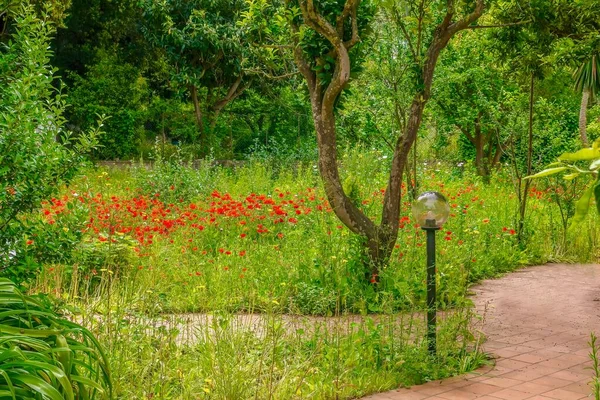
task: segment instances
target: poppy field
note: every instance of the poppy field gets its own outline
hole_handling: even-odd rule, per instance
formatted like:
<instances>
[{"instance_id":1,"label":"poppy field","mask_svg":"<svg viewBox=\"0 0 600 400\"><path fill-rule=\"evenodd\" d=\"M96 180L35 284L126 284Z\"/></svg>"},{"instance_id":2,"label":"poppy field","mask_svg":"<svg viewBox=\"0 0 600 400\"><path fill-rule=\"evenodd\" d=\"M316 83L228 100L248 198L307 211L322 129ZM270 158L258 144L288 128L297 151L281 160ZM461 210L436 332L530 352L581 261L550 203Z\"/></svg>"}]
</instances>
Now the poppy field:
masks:
<instances>
[{"instance_id":1,"label":"poppy field","mask_svg":"<svg viewBox=\"0 0 600 400\"><path fill-rule=\"evenodd\" d=\"M535 230L529 228L519 240L515 223L516 199L509 176L501 177L491 186L451 166L422 165L420 188L442 192L450 202L451 217L438 234L438 307L446 313L440 328L440 357L435 363L429 357L422 339L425 302L425 236L411 216L411 193L404 186L399 238L388 266L376 277L367 275L360 239L347 230L337 219L325 197L318 176L311 165L282 168L254 162L235 169L211 167L200 170L163 163L150 170L140 167L129 169L91 169L58 196L44 203L40 212L29 217L30 233L22 240L23 251L44 261L31 292L47 293L76 319L84 322L106 344L120 398L200 399L225 398L347 398L450 375L479 366L486 358L477 351L480 341L468 298L469 284L527 265L549 261L593 259L595 242L595 217L585 223L591 234L566 246L558 222L567 196L548 181L529 190L529 219L536 221ZM377 218L384 193L384 175L367 173L378 169L377 158L350 152L343 164L353 171L349 193L372 218Z\"/></svg>"}]
</instances>

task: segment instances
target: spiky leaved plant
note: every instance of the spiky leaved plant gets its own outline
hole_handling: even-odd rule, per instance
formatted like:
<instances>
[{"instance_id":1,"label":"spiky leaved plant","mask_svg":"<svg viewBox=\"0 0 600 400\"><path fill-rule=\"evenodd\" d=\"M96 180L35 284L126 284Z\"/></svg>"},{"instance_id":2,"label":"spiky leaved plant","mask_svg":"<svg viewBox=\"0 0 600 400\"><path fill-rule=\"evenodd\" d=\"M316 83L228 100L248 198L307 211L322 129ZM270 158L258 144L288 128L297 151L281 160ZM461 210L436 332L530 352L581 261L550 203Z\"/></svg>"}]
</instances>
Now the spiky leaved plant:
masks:
<instances>
[{"instance_id":1,"label":"spiky leaved plant","mask_svg":"<svg viewBox=\"0 0 600 400\"><path fill-rule=\"evenodd\" d=\"M600 348L597 344L597 338L592 331L591 338L589 344L591 350L589 355L592 362L592 366L593 376L592 380L590 384L592 388L592 394L595 400L600 400Z\"/></svg>"},{"instance_id":2,"label":"spiky leaved plant","mask_svg":"<svg viewBox=\"0 0 600 400\"><path fill-rule=\"evenodd\" d=\"M88 330L77 324L60 317L45 307L38 299L22 294L12 281L1 278L0 283L0 400L42 399L47 400L71 400L112 399L112 388L107 360L98 342Z\"/></svg>"},{"instance_id":3,"label":"spiky leaved plant","mask_svg":"<svg viewBox=\"0 0 600 400\"><path fill-rule=\"evenodd\" d=\"M582 97L579 122L580 134L583 148L588 146L587 127L587 111L588 103L594 99L600 89L600 53L598 54L594 54L588 59L583 62L575 71L573 75L575 82L575 88L577 91L582 93Z\"/></svg>"}]
</instances>

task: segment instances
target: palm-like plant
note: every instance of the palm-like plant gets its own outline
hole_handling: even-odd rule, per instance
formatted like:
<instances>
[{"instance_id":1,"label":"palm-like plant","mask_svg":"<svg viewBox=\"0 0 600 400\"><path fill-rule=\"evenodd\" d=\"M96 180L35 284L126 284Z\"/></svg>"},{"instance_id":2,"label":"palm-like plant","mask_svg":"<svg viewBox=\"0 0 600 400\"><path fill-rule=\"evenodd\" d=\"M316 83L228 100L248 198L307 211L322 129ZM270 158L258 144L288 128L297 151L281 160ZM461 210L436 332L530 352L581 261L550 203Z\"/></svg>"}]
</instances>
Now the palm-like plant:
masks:
<instances>
[{"instance_id":1,"label":"palm-like plant","mask_svg":"<svg viewBox=\"0 0 600 400\"><path fill-rule=\"evenodd\" d=\"M62 400L75 400L108 399L112 398L112 390L107 360L98 342L90 332L77 324L59 317L54 313L46 309L37 299L22 294L10 280L0 278L0 400L23 400L27 399Z\"/></svg>"},{"instance_id":2,"label":"palm-like plant","mask_svg":"<svg viewBox=\"0 0 600 400\"><path fill-rule=\"evenodd\" d=\"M576 90L582 92L582 97L579 122L580 135L583 147L589 147L586 127L587 129L587 110L589 101L594 99L597 94L600 90L600 54L594 54L578 67L574 74L575 86Z\"/></svg>"}]
</instances>

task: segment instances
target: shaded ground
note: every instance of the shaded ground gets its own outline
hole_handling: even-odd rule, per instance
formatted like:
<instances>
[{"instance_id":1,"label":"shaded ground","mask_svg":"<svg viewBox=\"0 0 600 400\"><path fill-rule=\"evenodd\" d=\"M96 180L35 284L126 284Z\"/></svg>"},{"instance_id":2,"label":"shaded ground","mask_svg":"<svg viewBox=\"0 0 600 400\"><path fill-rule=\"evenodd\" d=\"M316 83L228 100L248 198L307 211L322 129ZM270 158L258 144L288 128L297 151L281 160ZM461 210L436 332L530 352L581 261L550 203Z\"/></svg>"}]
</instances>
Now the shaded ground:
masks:
<instances>
[{"instance_id":1,"label":"shaded ground","mask_svg":"<svg viewBox=\"0 0 600 400\"><path fill-rule=\"evenodd\" d=\"M588 398L592 390L588 384L592 379L589 341L591 331L600 336L600 265L572 265L553 264L523 269L496 280L489 280L474 288L476 305L480 313L485 313L485 324L483 329L488 338L483 349L496 358L496 365L467 375L367 397L363 400L457 400L461 399L504 400L538 399L573 400Z\"/></svg>"}]
</instances>

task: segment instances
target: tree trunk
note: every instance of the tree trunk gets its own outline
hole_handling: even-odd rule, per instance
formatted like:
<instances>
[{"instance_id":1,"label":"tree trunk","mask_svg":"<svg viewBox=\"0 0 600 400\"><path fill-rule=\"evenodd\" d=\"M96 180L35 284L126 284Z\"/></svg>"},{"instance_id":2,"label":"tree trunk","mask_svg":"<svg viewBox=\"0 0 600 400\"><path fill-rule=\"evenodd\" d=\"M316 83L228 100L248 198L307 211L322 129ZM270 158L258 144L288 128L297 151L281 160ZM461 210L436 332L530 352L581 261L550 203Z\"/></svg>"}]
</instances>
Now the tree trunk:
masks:
<instances>
[{"instance_id":1,"label":"tree trunk","mask_svg":"<svg viewBox=\"0 0 600 400\"><path fill-rule=\"evenodd\" d=\"M297 66L306 80L310 95L311 105L319 152L318 165L327 198L336 216L354 233L363 236L370 261L372 281L376 281L379 270L388 262L398 235L401 193L401 187L409 153L419 131L425 106L430 97L434 71L440 53L457 32L465 29L482 15L484 7L484 0L477 0L475 10L462 20L453 22L454 8L449 6L444 19L436 29L424 59L421 71L421 89L415 95L410 108L408 120L402 134L396 142L388 184L385 194L381 222L378 226L366 216L352 201L343 190L338 170L334 106L339 96L350 78L350 61L349 50L359 42L357 18L359 0L346 0L343 12L338 16L335 27L319 13L312 0L298 1L304 23L314 30L331 44L336 62L331 79L325 85L315 73L311 65L315 60L307 60L297 38L294 48L294 56ZM352 34L350 40L344 41L345 24L349 24ZM299 25L290 24L295 38L299 32Z\"/></svg>"},{"instance_id":2,"label":"tree trunk","mask_svg":"<svg viewBox=\"0 0 600 400\"><path fill-rule=\"evenodd\" d=\"M590 89L586 87L583 91L582 96L580 112L579 121L579 128L581 141L583 147L588 147L589 145L587 134L587 111L590 95Z\"/></svg>"},{"instance_id":3,"label":"tree trunk","mask_svg":"<svg viewBox=\"0 0 600 400\"><path fill-rule=\"evenodd\" d=\"M412 168L413 172L412 187L412 200L416 200L418 196L418 187L417 164L417 160L418 136L416 136L413 145L413 163Z\"/></svg>"},{"instance_id":4,"label":"tree trunk","mask_svg":"<svg viewBox=\"0 0 600 400\"><path fill-rule=\"evenodd\" d=\"M204 142L203 141L204 135L204 128L203 113L199 104L197 88L195 85L191 85L190 90L191 95L194 106L195 116L200 138L200 143Z\"/></svg>"},{"instance_id":5,"label":"tree trunk","mask_svg":"<svg viewBox=\"0 0 600 400\"><path fill-rule=\"evenodd\" d=\"M501 144L499 140L495 141L495 152L492 159L490 163L490 167L498 169L499 167L500 160L505 146Z\"/></svg>"},{"instance_id":6,"label":"tree trunk","mask_svg":"<svg viewBox=\"0 0 600 400\"><path fill-rule=\"evenodd\" d=\"M486 142L481 130L481 126L480 122L481 114L476 117L475 123L475 128L474 143L476 151L476 157L475 162L477 174L485 179L490 177L489 176L486 166L485 153L485 146Z\"/></svg>"}]
</instances>

